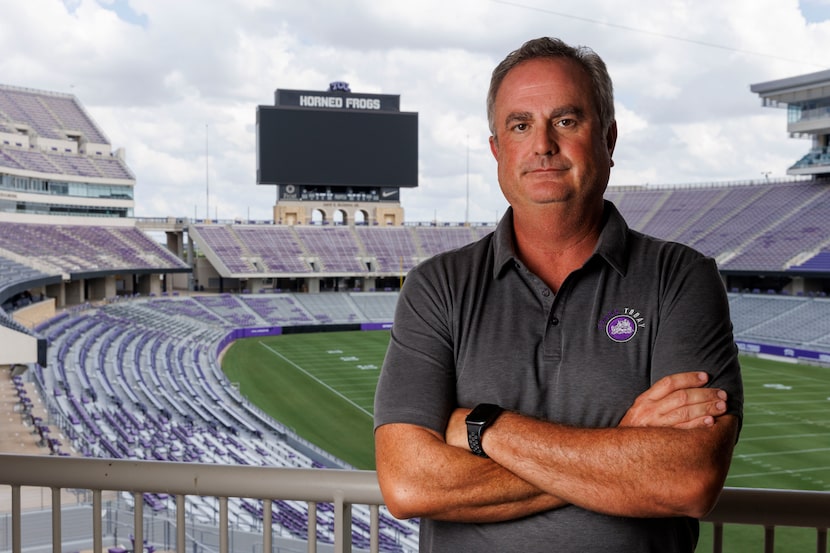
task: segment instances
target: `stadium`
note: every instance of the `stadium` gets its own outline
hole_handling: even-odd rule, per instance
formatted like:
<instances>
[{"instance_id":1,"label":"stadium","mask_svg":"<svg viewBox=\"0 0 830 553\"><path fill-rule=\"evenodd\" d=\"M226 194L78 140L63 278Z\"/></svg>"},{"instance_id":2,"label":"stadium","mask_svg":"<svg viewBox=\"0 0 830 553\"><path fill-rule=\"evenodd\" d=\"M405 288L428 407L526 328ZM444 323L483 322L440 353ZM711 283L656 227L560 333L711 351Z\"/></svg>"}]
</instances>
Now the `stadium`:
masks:
<instances>
[{"instance_id":1,"label":"stadium","mask_svg":"<svg viewBox=\"0 0 830 553\"><path fill-rule=\"evenodd\" d=\"M370 461L354 461L299 428L305 419L342 400L371 431L371 395L351 395L331 375L311 374L300 353L323 351L343 363L334 373L357 378L371 391L383 353L352 352L355 342L340 342L341 333L382 336L390 328L399 288L410 268L435 254L474 242L493 230L493 224L435 224L404 221L399 190L417 187L417 114L400 112L396 95L356 95L337 82L326 92L277 90L274 106L258 106L258 184L278 186L273 221L208 221L175 215L154 220L134 217L136 176L76 96L2 84L0 94L0 357L6 417L0 428L3 455L38 454L38 460L11 456L0 482L10 488L11 515L0 529L0 551L139 549L246 551L417 551L417 521L395 521L382 507ZM788 179L617 187L605 193L635 230L691 245L717 260L728 293L737 343L744 353L827 368L830 360L830 70L751 86L765 106L787 108L789 136L809 138L810 150L788 169ZM394 135L406 146L391 160L398 173L382 166L365 176L372 161L358 145L346 157L357 162L333 174L312 174L300 148L273 164L272 153L290 149L278 132L284 124L307 129L310 142L333 124L344 133L371 127L366 137ZM290 388L281 402L290 408L276 416L251 400L254 394L222 369L248 337L334 394L289 405L297 390ZM818 528L819 551L826 551L826 524L810 522L828 512L826 493L775 500L779 514L796 510L801 519L788 525ZM745 512L746 502L712 521L787 525L788 516L759 523ZM270 340L312 337L320 340L290 355ZM32 486L51 488L52 509L22 491ZM352 441L352 422L338 431Z\"/></svg>"}]
</instances>

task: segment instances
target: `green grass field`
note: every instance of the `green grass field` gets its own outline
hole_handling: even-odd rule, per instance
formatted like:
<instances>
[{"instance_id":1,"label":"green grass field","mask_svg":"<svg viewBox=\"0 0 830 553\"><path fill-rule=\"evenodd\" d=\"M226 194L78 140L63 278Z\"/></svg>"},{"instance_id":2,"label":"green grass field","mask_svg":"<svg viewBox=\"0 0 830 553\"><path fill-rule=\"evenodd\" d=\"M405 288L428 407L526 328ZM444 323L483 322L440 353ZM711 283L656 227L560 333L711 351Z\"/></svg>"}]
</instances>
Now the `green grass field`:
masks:
<instances>
[{"instance_id":1,"label":"green grass field","mask_svg":"<svg viewBox=\"0 0 830 553\"><path fill-rule=\"evenodd\" d=\"M373 469L372 412L374 391L389 337L388 331L301 334L239 340L224 355L223 368L231 381L239 383L241 390L251 401L313 443L358 468ZM742 364L746 397L743 429L726 484L733 487L766 488L830 491L830 369L743 357ZM763 529L733 525L725 528L725 551L763 551ZM815 550L815 530L778 529L775 552L780 553ZM704 524L699 551L711 551L710 525Z\"/></svg>"},{"instance_id":2,"label":"green grass field","mask_svg":"<svg viewBox=\"0 0 830 553\"><path fill-rule=\"evenodd\" d=\"M223 369L231 382L239 383L240 391L256 405L309 441L357 468L374 469L373 423L372 419L374 391L389 338L389 331L357 332L297 334L239 340L230 347L223 357Z\"/></svg>"},{"instance_id":3,"label":"green grass field","mask_svg":"<svg viewBox=\"0 0 830 553\"><path fill-rule=\"evenodd\" d=\"M726 485L732 487L789 489L798 490L830 491L830 369L805 365L800 365L742 356L741 362L746 396L742 434L736 448ZM737 552L750 551L763 551L763 528L727 524L724 530L724 550ZM781 528L776 530L775 553L792 553L816 550L816 531L811 529ZM703 524L699 552L711 551L711 525Z\"/></svg>"}]
</instances>

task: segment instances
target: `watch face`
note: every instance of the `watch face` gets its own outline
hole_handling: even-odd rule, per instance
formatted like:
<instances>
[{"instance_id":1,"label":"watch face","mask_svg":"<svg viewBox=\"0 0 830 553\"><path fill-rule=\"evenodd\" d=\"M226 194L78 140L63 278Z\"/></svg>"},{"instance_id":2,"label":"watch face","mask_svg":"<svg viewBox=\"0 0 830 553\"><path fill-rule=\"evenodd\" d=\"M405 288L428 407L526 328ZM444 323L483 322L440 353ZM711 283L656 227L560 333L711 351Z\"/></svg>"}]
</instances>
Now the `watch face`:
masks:
<instances>
[{"instance_id":1,"label":"watch face","mask_svg":"<svg viewBox=\"0 0 830 553\"><path fill-rule=\"evenodd\" d=\"M504 410L496 404L479 404L467 415L466 422L472 424L483 425L487 425L493 422L498 415Z\"/></svg>"}]
</instances>

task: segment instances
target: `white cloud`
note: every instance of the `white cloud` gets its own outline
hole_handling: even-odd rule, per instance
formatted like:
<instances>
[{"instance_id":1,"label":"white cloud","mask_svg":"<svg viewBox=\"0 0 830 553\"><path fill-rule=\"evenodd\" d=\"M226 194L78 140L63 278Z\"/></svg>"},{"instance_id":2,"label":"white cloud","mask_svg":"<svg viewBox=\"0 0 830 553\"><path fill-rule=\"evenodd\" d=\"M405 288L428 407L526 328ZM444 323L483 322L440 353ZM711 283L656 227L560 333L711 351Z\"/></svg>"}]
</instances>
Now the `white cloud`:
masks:
<instances>
[{"instance_id":1,"label":"white cloud","mask_svg":"<svg viewBox=\"0 0 830 553\"><path fill-rule=\"evenodd\" d=\"M275 88L324 90L331 81L346 80L355 92L400 93L402 110L420 113L420 187L401 193L408 220L460 220L491 220L506 207L495 179L495 164L488 149L484 99L492 66L528 38L554 34L572 43L589 45L605 58L615 82L620 133L611 184L667 183L758 178L763 170L779 177L810 145L787 137L784 111L762 108L749 84L821 70L830 44L830 19L819 16L824 0L734 0L639 0L622 4L608 0L563 0L554 6L538 1L431 0L412 2L258 0L201 2L194 0L159 1L31 0L7 3L0 21L0 71L4 84L75 93L116 147L126 147L128 163L137 175L137 215L204 215L208 205L222 217L271 218L274 188L255 184L255 106L272 103ZM209 133L209 169L205 168L205 127ZM138 25L118 16L128 12L142 21Z\"/></svg>"}]
</instances>

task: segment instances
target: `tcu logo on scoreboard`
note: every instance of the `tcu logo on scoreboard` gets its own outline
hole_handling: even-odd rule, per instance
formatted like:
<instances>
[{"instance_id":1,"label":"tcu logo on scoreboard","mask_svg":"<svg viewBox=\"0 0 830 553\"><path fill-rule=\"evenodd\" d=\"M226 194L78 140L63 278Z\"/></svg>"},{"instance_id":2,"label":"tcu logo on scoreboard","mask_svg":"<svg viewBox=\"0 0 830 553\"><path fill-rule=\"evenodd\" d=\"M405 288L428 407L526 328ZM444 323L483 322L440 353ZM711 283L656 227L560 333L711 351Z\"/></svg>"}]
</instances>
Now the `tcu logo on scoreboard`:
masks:
<instances>
[{"instance_id":1,"label":"tcu logo on scoreboard","mask_svg":"<svg viewBox=\"0 0 830 553\"><path fill-rule=\"evenodd\" d=\"M330 82L329 91L334 92L340 91L345 92L351 92L349 84L346 82L340 81Z\"/></svg>"}]
</instances>

